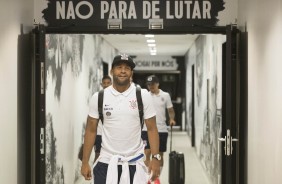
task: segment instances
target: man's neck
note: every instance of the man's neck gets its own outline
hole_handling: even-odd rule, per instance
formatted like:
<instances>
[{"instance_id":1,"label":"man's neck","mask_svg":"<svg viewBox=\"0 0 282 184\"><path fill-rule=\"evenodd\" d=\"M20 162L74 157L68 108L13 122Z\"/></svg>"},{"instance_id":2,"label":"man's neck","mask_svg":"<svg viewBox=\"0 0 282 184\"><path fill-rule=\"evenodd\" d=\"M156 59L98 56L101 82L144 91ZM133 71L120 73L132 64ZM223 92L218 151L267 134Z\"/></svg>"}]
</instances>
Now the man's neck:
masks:
<instances>
[{"instance_id":1,"label":"man's neck","mask_svg":"<svg viewBox=\"0 0 282 184\"><path fill-rule=\"evenodd\" d=\"M158 88L154 93L153 91L153 94L158 95L160 91Z\"/></svg>"},{"instance_id":2,"label":"man's neck","mask_svg":"<svg viewBox=\"0 0 282 184\"><path fill-rule=\"evenodd\" d=\"M130 84L119 86L121 85L113 84L113 88L117 91L121 93L125 91L129 88L131 84L129 83Z\"/></svg>"}]
</instances>

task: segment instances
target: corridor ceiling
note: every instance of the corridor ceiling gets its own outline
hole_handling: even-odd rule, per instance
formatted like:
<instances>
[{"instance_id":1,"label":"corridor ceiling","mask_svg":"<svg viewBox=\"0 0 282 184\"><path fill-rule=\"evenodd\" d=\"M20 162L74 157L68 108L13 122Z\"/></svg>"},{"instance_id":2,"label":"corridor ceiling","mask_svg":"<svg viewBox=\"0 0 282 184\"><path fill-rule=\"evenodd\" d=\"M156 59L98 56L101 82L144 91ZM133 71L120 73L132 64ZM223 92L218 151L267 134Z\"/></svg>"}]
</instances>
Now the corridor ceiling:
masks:
<instances>
[{"instance_id":1,"label":"corridor ceiling","mask_svg":"<svg viewBox=\"0 0 282 184\"><path fill-rule=\"evenodd\" d=\"M184 56L192 44L198 36L199 35L193 34L189 34L167 35L163 35L157 34L159 35L154 35L155 42L156 44L157 56ZM150 55L149 48L146 41L148 38L145 37L145 35L139 34L105 34L101 35L109 44L116 48L122 53L127 53L131 55Z\"/></svg>"}]
</instances>

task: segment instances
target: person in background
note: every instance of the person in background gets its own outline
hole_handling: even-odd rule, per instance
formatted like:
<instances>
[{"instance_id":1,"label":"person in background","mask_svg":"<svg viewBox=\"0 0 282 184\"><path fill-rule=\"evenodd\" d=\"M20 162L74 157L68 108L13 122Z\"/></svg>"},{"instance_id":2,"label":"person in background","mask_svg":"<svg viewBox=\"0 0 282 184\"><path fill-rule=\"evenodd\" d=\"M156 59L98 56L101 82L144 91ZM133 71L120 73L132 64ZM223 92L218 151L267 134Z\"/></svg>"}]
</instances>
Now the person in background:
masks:
<instances>
[{"instance_id":1,"label":"person in background","mask_svg":"<svg viewBox=\"0 0 282 184\"><path fill-rule=\"evenodd\" d=\"M94 184L115 184L119 183L126 184L140 184L147 183L149 179L149 172L151 175L152 182L160 175L160 162L157 158L150 162L149 171L144 163L144 145L141 136L141 126L136 95L136 87L130 82L135 64L132 58L124 54L115 57L112 63L111 75L113 76L113 84L104 90L103 111L103 121L102 132L103 140L100 155L94 165ZM92 172L89 163L89 159L94 142L96 137L99 118L98 105L98 93L95 93L91 99L90 104L89 111L84 139L83 154L81 173L87 181L92 179ZM151 151L156 157L160 157L159 152L159 138L157 130L155 115L156 115L151 96L147 90L143 89L141 93L144 109L144 119L148 133L148 137L151 147Z\"/></svg>"},{"instance_id":2,"label":"person in background","mask_svg":"<svg viewBox=\"0 0 282 184\"><path fill-rule=\"evenodd\" d=\"M102 135L101 137L102 131L102 124L101 119L98 124L97 133L97 134L94 145L95 155L94 162L96 161L100 154L102 139ZM112 83L111 77L107 75L106 75L104 76L103 76L101 84L102 88L104 89L111 85Z\"/></svg>"},{"instance_id":3,"label":"person in background","mask_svg":"<svg viewBox=\"0 0 282 184\"><path fill-rule=\"evenodd\" d=\"M175 113L174 111L172 102L169 93L165 92L160 89L159 88L159 80L157 76L153 75L146 77L146 83L151 95L153 99L153 103L155 107L156 113L156 119L159 136L159 141L160 141L159 145L159 149L161 157L160 170L161 171L164 164L163 159L163 154L167 149L167 145L168 133L166 121L166 109L168 110L169 120L169 125L173 127L176 123L174 119L175 117ZM142 132L142 138L144 141L146 145L145 150L146 157L145 164L148 166L151 160L151 146L149 142L148 141L148 135L147 128L148 127L144 126ZM158 184L160 183L159 179L156 179L154 183Z\"/></svg>"}]
</instances>

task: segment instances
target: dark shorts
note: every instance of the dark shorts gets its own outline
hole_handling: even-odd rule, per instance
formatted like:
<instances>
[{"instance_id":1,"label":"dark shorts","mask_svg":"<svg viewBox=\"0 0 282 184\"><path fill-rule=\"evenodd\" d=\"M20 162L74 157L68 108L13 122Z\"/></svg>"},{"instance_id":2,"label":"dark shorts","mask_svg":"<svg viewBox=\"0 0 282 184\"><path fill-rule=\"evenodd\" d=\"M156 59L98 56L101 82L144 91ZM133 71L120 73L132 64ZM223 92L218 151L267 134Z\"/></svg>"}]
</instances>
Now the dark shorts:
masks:
<instances>
[{"instance_id":1,"label":"dark shorts","mask_svg":"<svg viewBox=\"0 0 282 184\"><path fill-rule=\"evenodd\" d=\"M96 135L95 144L94 142L95 148L95 153L100 153L102 140L102 136L100 135Z\"/></svg>"},{"instance_id":2,"label":"dark shorts","mask_svg":"<svg viewBox=\"0 0 282 184\"><path fill-rule=\"evenodd\" d=\"M94 184L106 184L106 180L108 164L102 163L103 162L98 162L96 166L95 166L93 170L94 176ZM134 165L129 165L130 180L130 184L133 184L133 178L136 170L136 166ZM118 167L118 179L117 183L119 183L120 178L122 169L122 167L120 164Z\"/></svg>"},{"instance_id":3,"label":"dark shorts","mask_svg":"<svg viewBox=\"0 0 282 184\"><path fill-rule=\"evenodd\" d=\"M159 147L159 151L162 152L166 152L167 148L167 144L168 134L167 132L159 132L159 141L160 139ZM141 138L142 136L142 139L145 143L146 144L145 149L150 149L150 147L148 137L147 131L142 131Z\"/></svg>"}]
</instances>

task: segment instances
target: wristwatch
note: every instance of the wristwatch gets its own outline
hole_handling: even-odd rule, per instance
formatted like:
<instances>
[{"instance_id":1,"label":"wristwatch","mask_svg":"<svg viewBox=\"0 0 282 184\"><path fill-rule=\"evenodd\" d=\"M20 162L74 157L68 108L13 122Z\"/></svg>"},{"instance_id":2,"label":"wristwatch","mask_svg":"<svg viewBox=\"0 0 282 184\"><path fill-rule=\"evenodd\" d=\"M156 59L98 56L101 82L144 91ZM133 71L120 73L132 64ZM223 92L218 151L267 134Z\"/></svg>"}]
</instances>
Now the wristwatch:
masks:
<instances>
[{"instance_id":1,"label":"wristwatch","mask_svg":"<svg viewBox=\"0 0 282 184\"><path fill-rule=\"evenodd\" d=\"M161 159L161 155L160 154L156 154L152 156L154 158L160 161Z\"/></svg>"}]
</instances>

